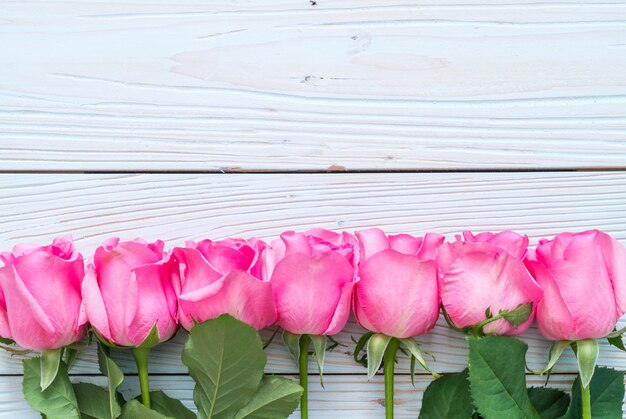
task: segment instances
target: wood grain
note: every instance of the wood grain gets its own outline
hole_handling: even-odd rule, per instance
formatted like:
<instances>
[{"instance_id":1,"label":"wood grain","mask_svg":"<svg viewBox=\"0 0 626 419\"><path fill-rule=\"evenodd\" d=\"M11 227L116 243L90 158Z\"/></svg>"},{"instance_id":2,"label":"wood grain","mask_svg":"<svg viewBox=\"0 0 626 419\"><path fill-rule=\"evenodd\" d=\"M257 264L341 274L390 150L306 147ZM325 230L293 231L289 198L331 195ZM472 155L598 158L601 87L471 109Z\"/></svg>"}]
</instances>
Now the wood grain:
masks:
<instances>
[{"instance_id":1,"label":"wood grain","mask_svg":"<svg viewBox=\"0 0 626 419\"><path fill-rule=\"evenodd\" d=\"M316 226L350 230L379 226L390 232L422 233L426 231L437 231L450 236L466 228L476 231L514 229L530 236L532 242L560 231L599 228L612 234L619 240L626 241L626 173L477 173L361 174L251 175L243 174L183 175L177 174L123 175L82 175L78 174L0 175L0 240L4 249L18 242L46 242L56 235L73 234L80 249L87 255L107 237L117 235L127 239L141 236L147 239L163 238L169 246L182 245L184 240L256 235L268 239L289 228L301 230ZM419 339L424 349L435 356L434 368L439 371L458 371L466 364L466 346L463 336L452 332L441 321L430 334ZM351 360L351 336L358 337L363 331L352 322L338 338L345 346L326 356L327 373L364 374L363 369ZM159 347L153 354L151 369L154 373L184 373L179 358L184 332L173 342ZM547 360L548 344L534 329L524 336L530 345L528 361L531 368L539 369ZM295 373L295 364L281 345L270 345L268 372ZM626 370L626 354L603 343L600 363ZM95 354L92 350L81 354L75 373L97 372ZM19 361L2 353L0 360L0 374L20 374ZM577 369L572 354L568 353L557 366L557 372L572 373ZM117 353L117 358L126 371L135 371L128 353ZM399 371L409 371L404 359L399 366Z\"/></svg>"},{"instance_id":2,"label":"wood grain","mask_svg":"<svg viewBox=\"0 0 626 419\"><path fill-rule=\"evenodd\" d=\"M558 1L415 1L347 0L340 2L299 0L183 2L132 1L87 2L66 1L1 2L0 83L0 170L283 170L519 168L625 167L626 157L626 60L624 36L626 5L619 2Z\"/></svg>"},{"instance_id":3,"label":"wood grain","mask_svg":"<svg viewBox=\"0 0 626 419\"><path fill-rule=\"evenodd\" d=\"M311 379L309 385L309 414L311 418L329 419L338 418L384 418L384 386L382 376L378 375L368 382L365 376L325 376L325 386L323 390L316 379ZM431 379L417 376L414 388L407 375L396 376L395 389L395 418L400 419L413 419L418 416L423 393ZM25 419L35 419L39 417L22 398L20 393L14 390L21 385L21 377L4 377L0 384L0 417L19 417ZM179 399L190 408L194 409L192 397L193 383L189 377L171 376L152 376L150 383L152 389L165 389L166 394ZM550 387L569 392L575 376L551 376ZM138 395L138 381L136 377L127 377L120 389L127 399ZM74 377L74 381L91 382L102 385L106 384L104 377ZM529 386L541 386L546 382L543 378L528 376L527 381ZM300 418L297 410L291 417Z\"/></svg>"}]
</instances>

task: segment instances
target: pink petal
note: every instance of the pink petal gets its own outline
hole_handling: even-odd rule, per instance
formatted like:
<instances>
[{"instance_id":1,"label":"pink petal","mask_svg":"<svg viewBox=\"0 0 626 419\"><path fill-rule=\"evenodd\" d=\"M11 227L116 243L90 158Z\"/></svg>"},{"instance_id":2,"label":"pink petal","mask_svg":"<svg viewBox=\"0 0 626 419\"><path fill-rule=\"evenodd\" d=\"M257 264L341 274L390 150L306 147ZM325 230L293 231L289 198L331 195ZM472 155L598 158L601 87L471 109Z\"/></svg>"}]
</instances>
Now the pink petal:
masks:
<instances>
[{"instance_id":1,"label":"pink petal","mask_svg":"<svg viewBox=\"0 0 626 419\"><path fill-rule=\"evenodd\" d=\"M568 243L564 249L559 249L562 253L562 259L551 261L550 271L563 299L568 307L575 325L575 334L579 339L598 338L610 333L618 319L616 315L617 311L611 279L604 263L604 254L599 245L599 231L589 231L572 236L568 236L562 243Z\"/></svg>"},{"instance_id":2,"label":"pink petal","mask_svg":"<svg viewBox=\"0 0 626 419\"><path fill-rule=\"evenodd\" d=\"M175 248L173 252L176 259L184 268L184 272L180 275L181 285L180 293L182 298L188 300L200 300L206 298L216 292L221 288L221 283L213 287L210 286L225 275L215 270L198 250L191 248Z\"/></svg>"},{"instance_id":3,"label":"pink petal","mask_svg":"<svg viewBox=\"0 0 626 419\"><path fill-rule=\"evenodd\" d=\"M543 336L551 340L568 340L574 337L574 325L571 314L566 304L561 297L559 290L552 276L545 266L539 262L531 260L527 262L530 269L543 291L543 296L537 306L536 316L538 328Z\"/></svg>"},{"instance_id":4,"label":"pink petal","mask_svg":"<svg viewBox=\"0 0 626 419\"><path fill-rule=\"evenodd\" d=\"M416 255L420 249L422 245L423 239L419 239L408 234L400 234L396 235L389 235L388 239L391 249L404 254L409 255Z\"/></svg>"},{"instance_id":5,"label":"pink petal","mask_svg":"<svg viewBox=\"0 0 626 419\"><path fill-rule=\"evenodd\" d=\"M341 297L344 284L353 281L354 272L348 261L342 256L336 253L329 253L322 256L312 257L299 253L294 253L287 256L276 265L271 280L274 290L278 314L278 324L287 331L297 334L322 334L326 332L335 314Z\"/></svg>"},{"instance_id":6,"label":"pink petal","mask_svg":"<svg viewBox=\"0 0 626 419\"><path fill-rule=\"evenodd\" d=\"M54 326L42 308L37 302L24 284L23 280L19 276L13 266L3 267L0 277L1 285L4 292L7 305L7 314L13 339L21 346L25 348L35 350L54 349L70 342L63 342L63 344L57 346Z\"/></svg>"},{"instance_id":7,"label":"pink petal","mask_svg":"<svg viewBox=\"0 0 626 419\"><path fill-rule=\"evenodd\" d=\"M285 255L288 255L296 253L300 253L309 256L313 253L308 238L304 234L291 231L281 233L281 238L285 245Z\"/></svg>"},{"instance_id":8,"label":"pink petal","mask_svg":"<svg viewBox=\"0 0 626 419\"><path fill-rule=\"evenodd\" d=\"M355 282L345 283L341 291L341 296L330 323L323 335L333 335L339 333L345 326L350 316L353 293Z\"/></svg>"},{"instance_id":9,"label":"pink petal","mask_svg":"<svg viewBox=\"0 0 626 419\"><path fill-rule=\"evenodd\" d=\"M361 264L359 271L359 281L356 286L355 297L355 314L358 321L366 329L398 338L405 338L423 334L433 327L439 312L439 298L436 265L434 261L421 261L415 256L406 255L390 249L379 252Z\"/></svg>"},{"instance_id":10,"label":"pink petal","mask_svg":"<svg viewBox=\"0 0 626 419\"><path fill-rule=\"evenodd\" d=\"M203 300L195 302L180 301L181 323L187 330L193 326L193 320L200 322L214 318L226 313L258 329L266 327L275 322L277 314L272 288L269 282L258 280L245 271L233 271L221 280L223 285L218 292Z\"/></svg>"},{"instance_id":11,"label":"pink petal","mask_svg":"<svg viewBox=\"0 0 626 419\"><path fill-rule=\"evenodd\" d=\"M513 256L522 260L526 253L529 241L527 235L522 235L508 230L497 233L491 233L487 232L474 235L468 231L463 232L465 240L469 242L478 242L487 243L505 250Z\"/></svg>"},{"instance_id":12,"label":"pink petal","mask_svg":"<svg viewBox=\"0 0 626 419\"><path fill-rule=\"evenodd\" d=\"M138 267L147 266L160 261L158 254L159 243L151 247L141 241L137 240L130 242L118 242L114 239L105 242L103 246L97 249L94 256L94 265L98 280L98 284L107 313L111 338L115 343L125 346L129 346L134 342L129 339L127 327L136 314L139 297L139 291L133 276L133 270Z\"/></svg>"},{"instance_id":13,"label":"pink petal","mask_svg":"<svg viewBox=\"0 0 626 419\"><path fill-rule=\"evenodd\" d=\"M223 275L228 273L233 270L242 270L247 271L252 264L255 255L253 250L247 246L239 249L204 240L197 245L197 250L201 252L205 259L208 261L212 268Z\"/></svg>"},{"instance_id":14,"label":"pink petal","mask_svg":"<svg viewBox=\"0 0 626 419\"><path fill-rule=\"evenodd\" d=\"M76 331L78 326L82 299L81 294L81 285L84 275L84 265L82 255L73 251L69 242L68 259L59 258L52 253L41 250L29 253L16 259L14 267L17 273L22 280L29 293L41 308L53 326L56 335L59 342L65 340L72 340L72 336Z\"/></svg>"},{"instance_id":15,"label":"pink petal","mask_svg":"<svg viewBox=\"0 0 626 419\"><path fill-rule=\"evenodd\" d=\"M166 274L166 267L162 264L154 264L140 267L134 270L133 275L134 279L131 283L135 282L138 290L138 296L135 313L133 318L127 318L128 325L127 332L128 337L133 346L140 345L145 339L155 324L157 325L160 341L165 341L172 337L176 330L177 326L176 319L172 317L171 301L167 298L168 290L164 287L168 287L167 283L163 278Z\"/></svg>"},{"instance_id":16,"label":"pink petal","mask_svg":"<svg viewBox=\"0 0 626 419\"><path fill-rule=\"evenodd\" d=\"M90 264L87 268L85 277L82 286L82 294L84 305L88 320L91 324L101 336L110 341L112 337L109 326L107 312L99 287L97 278L94 266Z\"/></svg>"},{"instance_id":17,"label":"pink petal","mask_svg":"<svg viewBox=\"0 0 626 419\"><path fill-rule=\"evenodd\" d=\"M336 246L341 246L342 234L332 231L321 228L312 228L305 232L303 235L316 237L321 239Z\"/></svg>"},{"instance_id":18,"label":"pink petal","mask_svg":"<svg viewBox=\"0 0 626 419\"><path fill-rule=\"evenodd\" d=\"M269 277L266 278L263 276L264 264L263 262L264 254L268 246L265 242L259 239L255 238L251 238L247 241L250 248L254 249L254 259L249 270L250 274L256 278L261 280L265 280L269 281Z\"/></svg>"},{"instance_id":19,"label":"pink petal","mask_svg":"<svg viewBox=\"0 0 626 419\"><path fill-rule=\"evenodd\" d=\"M436 259L439 249L446 237L435 233L426 233L422 241L421 246L417 254L418 258L422 260L432 260Z\"/></svg>"},{"instance_id":20,"label":"pink petal","mask_svg":"<svg viewBox=\"0 0 626 419\"><path fill-rule=\"evenodd\" d=\"M599 240L600 249L604 259L611 282L613 286L617 308L616 318L621 317L626 311L626 247L606 233L600 233Z\"/></svg>"},{"instance_id":21,"label":"pink petal","mask_svg":"<svg viewBox=\"0 0 626 419\"><path fill-rule=\"evenodd\" d=\"M272 241L270 246L265 249L262 256L263 260L262 267L262 280L269 281L273 273L275 267L277 263L285 257L286 251L285 243L281 239L277 239Z\"/></svg>"},{"instance_id":22,"label":"pink petal","mask_svg":"<svg viewBox=\"0 0 626 419\"><path fill-rule=\"evenodd\" d=\"M368 230L358 231L355 233L360 245L360 255L362 260L366 259L378 252L390 248L390 244L384 232L376 227Z\"/></svg>"},{"instance_id":23,"label":"pink petal","mask_svg":"<svg viewBox=\"0 0 626 419\"><path fill-rule=\"evenodd\" d=\"M4 279L0 278L0 337L7 338L11 338L11 333L7 315L7 310L5 298L4 293L2 289L2 284L6 280ZM7 275L11 275L12 272L5 272L5 270L12 270L12 268L8 266L2 266L0 269L0 276ZM5 279L10 280L12 279Z\"/></svg>"}]
</instances>

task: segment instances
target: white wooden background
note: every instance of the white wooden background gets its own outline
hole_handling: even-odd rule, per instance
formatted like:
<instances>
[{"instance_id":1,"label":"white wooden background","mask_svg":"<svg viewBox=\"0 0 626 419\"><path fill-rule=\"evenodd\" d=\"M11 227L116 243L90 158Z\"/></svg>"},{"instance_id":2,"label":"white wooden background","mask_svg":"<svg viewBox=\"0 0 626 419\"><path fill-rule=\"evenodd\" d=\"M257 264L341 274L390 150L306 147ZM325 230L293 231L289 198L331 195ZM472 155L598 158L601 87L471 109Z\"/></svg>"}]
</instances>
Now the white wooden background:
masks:
<instances>
[{"instance_id":1,"label":"white wooden background","mask_svg":"<svg viewBox=\"0 0 626 419\"><path fill-rule=\"evenodd\" d=\"M80 249L89 254L108 236L162 238L171 247L191 238L257 235L269 239L289 228L361 229L378 225L390 232L422 233L431 230L451 235L466 228L479 231L511 228L537 239L564 230L603 229L626 243L626 3L609 1L425 0L258 0L0 1L0 245L4 250L19 242L46 242L56 235L72 233ZM375 418L384 415L382 379L367 380L363 369L352 362L350 337L363 332L352 321L338 339L349 346L328 355L324 391L312 376L311 417ZM192 406L191 384L179 359L183 335L156 350L151 360L152 384ZM0 357L0 418L37 418L21 396L21 359L2 353ZM420 342L437 357L436 371L460 371L467 360L464 339L440 324ZM397 418L416 418L429 376L421 374L412 388L406 360L402 360L397 379ZM278 343L270 345L268 371L293 377L297 367ZM74 379L101 383L94 350L82 353L73 371ZM548 345L533 328L526 336L531 368L544 364ZM574 358L568 353L557 366L552 384L568 389L576 371ZM115 355L128 376L123 389L128 396L139 392L130 354L121 352ZM626 355L603 344L600 362L626 371Z\"/></svg>"}]
</instances>

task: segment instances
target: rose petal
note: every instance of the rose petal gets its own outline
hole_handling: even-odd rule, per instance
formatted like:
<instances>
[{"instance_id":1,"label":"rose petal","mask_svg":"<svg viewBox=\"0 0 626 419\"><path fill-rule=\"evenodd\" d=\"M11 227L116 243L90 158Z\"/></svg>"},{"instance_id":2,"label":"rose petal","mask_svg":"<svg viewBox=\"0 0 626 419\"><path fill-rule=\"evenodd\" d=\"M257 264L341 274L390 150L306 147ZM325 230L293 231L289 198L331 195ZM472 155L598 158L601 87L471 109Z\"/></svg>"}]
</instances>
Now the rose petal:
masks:
<instances>
[{"instance_id":1,"label":"rose petal","mask_svg":"<svg viewBox=\"0 0 626 419\"><path fill-rule=\"evenodd\" d=\"M389 249L377 253L360 264L359 281L356 286L355 297L355 314L360 324L366 329L398 338L405 338L423 334L433 327L439 312L439 297L436 265L434 261L421 261L415 256L406 255Z\"/></svg>"},{"instance_id":2,"label":"rose petal","mask_svg":"<svg viewBox=\"0 0 626 419\"><path fill-rule=\"evenodd\" d=\"M194 319L199 322L215 318L226 313L258 329L266 327L274 323L277 315L271 284L265 281L261 281L253 277L249 273L241 271L233 271L227 275L220 281L223 285L217 293L203 300L192 303L181 301L180 310L184 314L181 318L181 324L186 328L192 328Z\"/></svg>"},{"instance_id":3,"label":"rose petal","mask_svg":"<svg viewBox=\"0 0 626 419\"><path fill-rule=\"evenodd\" d=\"M355 233L360 245L360 253L362 260L366 259L378 252L390 248L389 240L383 231L377 228L367 229L369 230L358 231Z\"/></svg>"},{"instance_id":4,"label":"rose petal","mask_svg":"<svg viewBox=\"0 0 626 419\"><path fill-rule=\"evenodd\" d=\"M543 291L543 296L537 306L537 324L539 329L543 336L551 340L568 340L573 337L574 325L570 311L565 302L561 297L559 290L552 276L545 266L539 262L530 260L527 263L533 274Z\"/></svg>"},{"instance_id":5,"label":"rose petal","mask_svg":"<svg viewBox=\"0 0 626 419\"><path fill-rule=\"evenodd\" d=\"M326 332L334 316L341 297L344 284L353 281L354 272L351 266L344 257L336 253L329 253L323 256L311 257L301 253L294 253L287 256L276 265L271 280L274 290L278 315L278 324L287 331L297 334L322 334Z\"/></svg>"},{"instance_id":6,"label":"rose petal","mask_svg":"<svg viewBox=\"0 0 626 419\"><path fill-rule=\"evenodd\" d=\"M82 294L85 310L90 323L102 337L110 341L112 337L110 330L106 307L104 303L102 295L101 295L94 266L90 264L87 268L85 277L82 286Z\"/></svg>"}]
</instances>

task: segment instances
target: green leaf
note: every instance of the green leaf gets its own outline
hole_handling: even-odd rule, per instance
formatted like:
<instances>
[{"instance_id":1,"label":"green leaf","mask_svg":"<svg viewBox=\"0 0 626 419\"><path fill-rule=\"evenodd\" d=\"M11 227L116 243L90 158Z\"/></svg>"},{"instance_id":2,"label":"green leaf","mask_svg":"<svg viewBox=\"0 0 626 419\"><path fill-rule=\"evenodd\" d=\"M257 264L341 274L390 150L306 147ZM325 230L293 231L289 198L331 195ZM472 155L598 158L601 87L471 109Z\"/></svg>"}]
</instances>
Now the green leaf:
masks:
<instances>
[{"instance_id":1,"label":"green leaf","mask_svg":"<svg viewBox=\"0 0 626 419\"><path fill-rule=\"evenodd\" d=\"M610 368L597 367L590 382L591 411L593 419L613 419L622 417L622 405L624 397L624 373ZM582 417L582 408L580 379L578 376L572 386L572 396L570 406L564 419L578 419Z\"/></svg>"},{"instance_id":2,"label":"green leaf","mask_svg":"<svg viewBox=\"0 0 626 419\"><path fill-rule=\"evenodd\" d=\"M123 406L122 410L121 419L137 419L139 418L144 419L177 419L179 418L164 415L154 410L148 408L135 399L129 401Z\"/></svg>"},{"instance_id":3,"label":"green leaf","mask_svg":"<svg viewBox=\"0 0 626 419\"><path fill-rule=\"evenodd\" d=\"M89 383L77 383L72 385L75 393L82 419L112 419L109 407L109 398L108 391L96 385Z\"/></svg>"},{"instance_id":4,"label":"green leaf","mask_svg":"<svg viewBox=\"0 0 626 419\"><path fill-rule=\"evenodd\" d=\"M617 336L611 337L607 337L607 340L610 345L614 346L623 351L626 351L626 346L625 348L624 343L621 335Z\"/></svg>"},{"instance_id":5,"label":"green leaf","mask_svg":"<svg viewBox=\"0 0 626 419\"><path fill-rule=\"evenodd\" d=\"M261 382L266 361L263 345L257 330L246 324L235 319L228 315L223 315L217 318L195 325L191 330L182 354L182 361L188 367L190 374L196 383L194 390L194 401L198 409L198 418L231 418L251 400Z\"/></svg>"},{"instance_id":6,"label":"green leaf","mask_svg":"<svg viewBox=\"0 0 626 419\"><path fill-rule=\"evenodd\" d=\"M352 338L356 345L354 350L353 357L356 362L366 367L367 365L367 358L366 354L360 357L359 355L365 346L370 337L375 333L370 331L364 334L360 337L358 341L356 341Z\"/></svg>"},{"instance_id":7,"label":"green leaf","mask_svg":"<svg viewBox=\"0 0 626 419\"><path fill-rule=\"evenodd\" d=\"M567 411L570 401L569 395L561 391L555 389L543 387L532 387L528 389L528 395L532 403L541 419L555 419L562 418Z\"/></svg>"},{"instance_id":8,"label":"green leaf","mask_svg":"<svg viewBox=\"0 0 626 419\"><path fill-rule=\"evenodd\" d=\"M151 409L168 417L179 419L195 419L196 415L192 411L185 407L181 401L170 397L162 391L150 391L151 405ZM140 401L141 396L138 396L136 400Z\"/></svg>"},{"instance_id":9,"label":"green leaf","mask_svg":"<svg viewBox=\"0 0 626 419\"><path fill-rule=\"evenodd\" d=\"M266 376L263 379L259 388L252 398L249 403L245 406L235 415L235 419L262 419L287 418L298 406L303 390L298 384L289 379L273 376Z\"/></svg>"},{"instance_id":10,"label":"green leaf","mask_svg":"<svg viewBox=\"0 0 626 419\"><path fill-rule=\"evenodd\" d=\"M41 362L41 378L40 385L43 391L50 385L56 376L59 369L62 353L63 355L63 348L57 348L59 349L45 350L42 351Z\"/></svg>"},{"instance_id":11,"label":"green leaf","mask_svg":"<svg viewBox=\"0 0 626 419\"><path fill-rule=\"evenodd\" d=\"M44 391L41 387L41 357L23 360L24 375L23 378L23 393L26 400L33 409L45 415L47 419L80 419L80 414L78 404L67 371L65 364L61 362L55 378Z\"/></svg>"},{"instance_id":12,"label":"green leaf","mask_svg":"<svg viewBox=\"0 0 626 419\"><path fill-rule=\"evenodd\" d=\"M114 419L120 416L121 412L121 408L116 393L118 388L124 380L124 375L122 371L112 359L109 354L109 348L101 343L98 346L98 360L101 373L108 377L109 397L109 412L111 418Z\"/></svg>"},{"instance_id":13,"label":"green leaf","mask_svg":"<svg viewBox=\"0 0 626 419\"><path fill-rule=\"evenodd\" d=\"M68 368L68 372L71 369L76 359L78 354L78 350L73 348L67 347L65 347L64 354L64 360Z\"/></svg>"},{"instance_id":14,"label":"green leaf","mask_svg":"<svg viewBox=\"0 0 626 419\"><path fill-rule=\"evenodd\" d=\"M429 368L426 363L424 359L421 351L416 341L412 338L407 338L405 339L399 339L402 344L408 349L414 359L421 365L424 370L432 374L435 378L439 378L440 376ZM414 374L414 368L411 373Z\"/></svg>"},{"instance_id":15,"label":"green leaf","mask_svg":"<svg viewBox=\"0 0 626 419\"><path fill-rule=\"evenodd\" d=\"M415 386L415 380L414 382L415 372L416 360L415 356L411 355L410 358L410 371L411 383L414 388ZM438 374L436 378L440 378L440 374L439 376Z\"/></svg>"},{"instance_id":16,"label":"green leaf","mask_svg":"<svg viewBox=\"0 0 626 419\"><path fill-rule=\"evenodd\" d=\"M144 340L139 346L141 348L151 348L156 345L160 343L160 340L158 330L156 323L155 323L148 334Z\"/></svg>"},{"instance_id":17,"label":"green leaf","mask_svg":"<svg viewBox=\"0 0 626 419\"><path fill-rule=\"evenodd\" d=\"M599 352L599 347L598 342L594 339L576 341L576 357L577 359L580 377L584 387L587 387L592 378L596 365Z\"/></svg>"},{"instance_id":18,"label":"green leaf","mask_svg":"<svg viewBox=\"0 0 626 419\"><path fill-rule=\"evenodd\" d=\"M618 330L617 330L614 328L613 332L612 332L605 337L610 338L611 338L623 335L626 330L626 326L624 326L624 327Z\"/></svg>"},{"instance_id":19,"label":"green leaf","mask_svg":"<svg viewBox=\"0 0 626 419\"><path fill-rule=\"evenodd\" d=\"M313 344L314 351L318 366L318 370L320 375L320 382L323 388L323 369L325 357L326 348L327 344L327 340L326 336L322 335L309 335L310 338Z\"/></svg>"},{"instance_id":20,"label":"green leaf","mask_svg":"<svg viewBox=\"0 0 626 419\"><path fill-rule=\"evenodd\" d=\"M283 341L285 345L290 353L295 359L297 362L299 359L299 353L300 351L299 346L300 339L302 335L297 334L293 334L287 331L283 331Z\"/></svg>"},{"instance_id":21,"label":"green leaf","mask_svg":"<svg viewBox=\"0 0 626 419\"><path fill-rule=\"evenodd\" d=\"M511 324L515 329L521 324L527 321L532 313L533 302L526 304L522 304L518 305L515 309L511 310L500 310L499 315L500 313L501 317Z\"/></svg>"},{"instance_id":22,"label":"green leaf","mask_svg":"<svg viewBox=\"0 0 626 419\"><path fill-rule=\"evenodd\" d=\"M488 336L482 338L468 337L469 347L469 377L471 393L475 405L482 417L505 419L532 418L540 418L531 403L527 392L525 378L525 356L527 349L527 345L518 339L504 336Z\"/></svg>"},{"instance_id":23,"label":"green leaf","mask_svg":"<svg viewBox=\"0 0 626 419\"><path fill-rule=\"evenodd\" d=\"M446 374L430 383L423 395L422 407L419 416L420 419L467 419L471 417L474 410L471 402L468 375L468 370L466 369L460 373L456 373Z\"/></svg>"},{"instance_id":24,"label":"green leaf","mask_svg":"<svg viewBox=\"0 0 626 419\"><path fill-rule=\"evenodd\" d=\"M105 338L99 334L95 328L90 329L92 330L93 335L95 335L98 342L109 348L116 349L126 349L125 347L116 345L110 342Z\"/></svg>"},{"instance_id":25,"label":"green leaf","mask_svg":"<svg viewBox=\"0 0 626 419\"><path fill-rule=\"evenodd\" d=\"M367 345L368 379L371 379L377 372L380 369L385 351L389 343L392 338L383 334L374 334L369 338Z\"/></svg>"}]
</instances>

